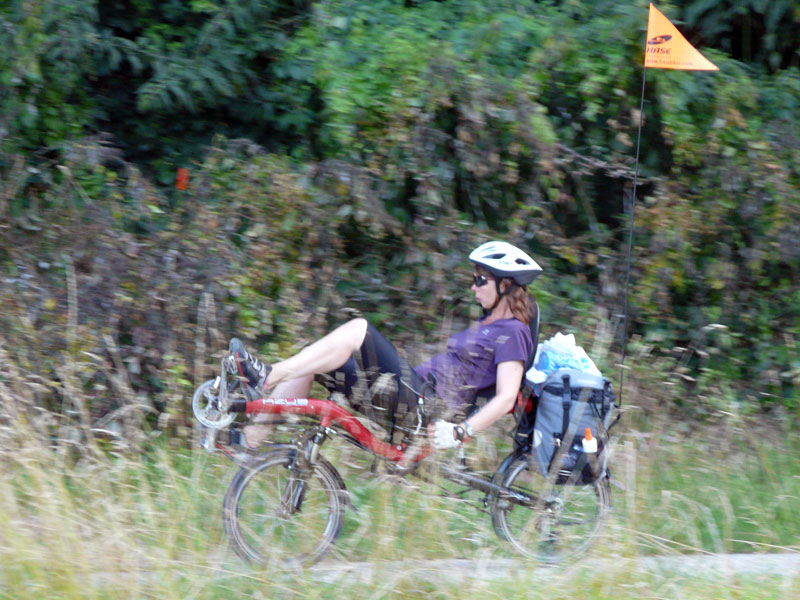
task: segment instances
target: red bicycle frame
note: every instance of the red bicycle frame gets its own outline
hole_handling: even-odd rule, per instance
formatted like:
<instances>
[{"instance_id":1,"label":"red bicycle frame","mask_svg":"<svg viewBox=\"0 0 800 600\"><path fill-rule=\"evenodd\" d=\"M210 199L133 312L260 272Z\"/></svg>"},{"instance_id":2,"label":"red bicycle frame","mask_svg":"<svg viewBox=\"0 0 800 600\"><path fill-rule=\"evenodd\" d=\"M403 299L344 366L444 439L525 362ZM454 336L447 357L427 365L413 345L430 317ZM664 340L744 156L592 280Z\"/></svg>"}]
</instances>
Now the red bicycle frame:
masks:
<instances>
[{"instance_id":1,"label":"red bicycle frame","mask_svg":"<svg viewBox=\"0 0 800 600\"><path fill-rule=\"evenodd\" d=\"M349 433L359 444L376 454L391 461L400 462L407 458L405 452L408 444L393 445L378 439L351 413L344 408L332 401L307 398L262 398L254 401L236 402L231 406L231 411L242 412L249 416L256 414L288 414L320 417L321 427L339 426ZM432 451L431 445L426 445L412 458L413 462L418 462L428 456Z\"/></svg>"}]
</instances>

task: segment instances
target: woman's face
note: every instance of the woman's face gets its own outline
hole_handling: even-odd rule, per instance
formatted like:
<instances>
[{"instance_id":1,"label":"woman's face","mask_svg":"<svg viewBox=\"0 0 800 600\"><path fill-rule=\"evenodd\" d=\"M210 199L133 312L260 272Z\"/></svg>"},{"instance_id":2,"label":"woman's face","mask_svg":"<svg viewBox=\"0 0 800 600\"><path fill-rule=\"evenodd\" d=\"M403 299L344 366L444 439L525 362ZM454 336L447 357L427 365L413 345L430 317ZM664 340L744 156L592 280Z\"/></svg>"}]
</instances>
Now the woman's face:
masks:
<instances>
[{"instance_id":1,"label":"woman's face","mask_svg":"<svg viewBox=\"0 0 800 600\"><path fill-rule=\"evenodd\" d=\"M490 310L494 305L497 299L497 291L494 279L489 274L479 270L474 271L473 283L471 289L475 295L477 302L486 310Z\"/></svg>"}]
</instances>

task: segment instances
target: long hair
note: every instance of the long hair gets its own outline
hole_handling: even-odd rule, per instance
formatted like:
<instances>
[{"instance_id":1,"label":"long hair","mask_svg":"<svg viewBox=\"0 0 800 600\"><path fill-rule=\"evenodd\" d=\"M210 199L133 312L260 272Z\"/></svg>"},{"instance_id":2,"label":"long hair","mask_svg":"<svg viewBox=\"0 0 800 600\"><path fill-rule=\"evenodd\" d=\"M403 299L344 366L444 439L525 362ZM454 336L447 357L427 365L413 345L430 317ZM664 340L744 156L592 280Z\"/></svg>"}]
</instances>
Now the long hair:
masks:
<instances>
[{"instance_id":1,"label":"long hair","mask_svg":"<svg viewBox=\"0 0 800 600\"><path fill-rule=\"evenodd\" d=\"M509 278L503 278L496 281L498 285L504 281L511 286L511 290L505 295L508 301L509 306L515 318L528 325L529 325L534 315L535 299L528 291L526 287L520 286L514 283L513 279ZM476 265L474 270L478 273L493 279L496 277L486 268L481 265Z\"/></svg>"},{"instance_id":2,"label":"long hair","mask_svg":"<svg viewBox=\"0 0 800 600\"><path fill-rule=\"evenodd\" d=\"M535 301L535 299L528 293L527 288L515 284L509 293L505 296L508 300L509 306L515 318L524 323L529 325L532 319Z\"/></svg>"}]
</instances>

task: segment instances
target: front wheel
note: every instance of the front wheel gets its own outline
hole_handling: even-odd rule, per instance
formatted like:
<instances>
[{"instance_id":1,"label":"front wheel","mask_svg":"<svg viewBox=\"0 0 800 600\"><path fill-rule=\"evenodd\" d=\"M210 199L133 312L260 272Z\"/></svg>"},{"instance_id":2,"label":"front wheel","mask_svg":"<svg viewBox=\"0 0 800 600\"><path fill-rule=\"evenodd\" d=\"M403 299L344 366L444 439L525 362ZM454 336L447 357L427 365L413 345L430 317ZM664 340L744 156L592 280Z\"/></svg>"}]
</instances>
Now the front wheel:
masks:
<instances>
[{"instance_id":1,"label":"front wheel","mask_svg":"<svg viewBox=\"0 0 800 600\"><path fill-rule=\"evenodd\" d=\"M344 513L344 488L340 478L332 465L319 456L315 464L303 466L299 450L283 448L262 454L255 463L242 468L232 480L223 502L223 519L226 533L235 552L243 559L253 563L266 564L273 556L283 561L309 564L321 558L336 540L341 530Z\"/></svg>"},{"instance_id":2,"label":"front wheel","mask_svg":"<svg viewBox=\"0 0 800 600\"><path fill-rule=\"evenodd\" d=\"M513 463L502 480L502 489L491 504L492 521L496 532L501 538L507 540L518 553L545 563L557 563L586 550L598 532L603 518L610 508L610 492L607 479L603 478L592 484L583 485L565 484L550 481L541 475L535 462L524 456Z\"/></svg>"}]
</instances>

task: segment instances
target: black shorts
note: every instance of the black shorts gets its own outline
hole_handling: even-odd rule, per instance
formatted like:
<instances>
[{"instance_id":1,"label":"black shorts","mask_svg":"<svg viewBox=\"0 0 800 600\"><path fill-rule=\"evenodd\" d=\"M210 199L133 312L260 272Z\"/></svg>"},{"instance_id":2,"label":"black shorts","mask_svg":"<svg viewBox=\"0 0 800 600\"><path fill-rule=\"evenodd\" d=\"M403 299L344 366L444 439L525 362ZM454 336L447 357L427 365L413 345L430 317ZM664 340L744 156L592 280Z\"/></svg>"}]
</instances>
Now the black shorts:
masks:
<instances>
[{"instance_id":1,"label":"black shorts","mask_svg":"<svg viewBox=\"0 0 800 600\"><path fill-rule=\"evenodd\" d=\"M334 371L317 376L316 380L325 386L329 391L344 394L354 408L376 422L391 426L398 425L406 414L416 415L417 401L420 395L424 393L424 384L407 362L398 353L396 349L373 325L369 324L364 341L359 350L343 365Z\"/></svg>"}]
</instances>

